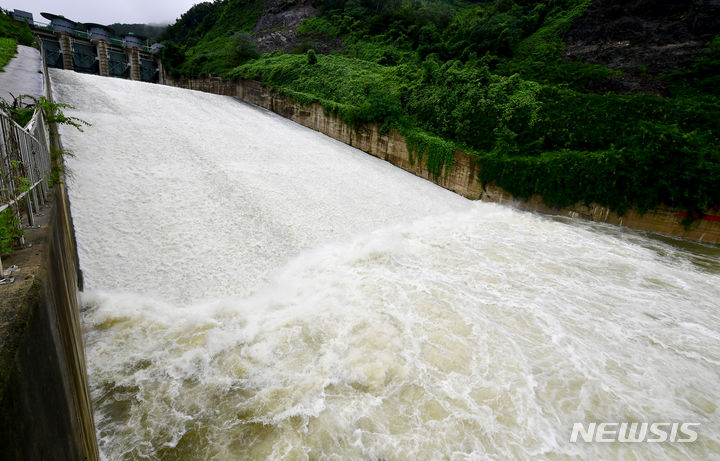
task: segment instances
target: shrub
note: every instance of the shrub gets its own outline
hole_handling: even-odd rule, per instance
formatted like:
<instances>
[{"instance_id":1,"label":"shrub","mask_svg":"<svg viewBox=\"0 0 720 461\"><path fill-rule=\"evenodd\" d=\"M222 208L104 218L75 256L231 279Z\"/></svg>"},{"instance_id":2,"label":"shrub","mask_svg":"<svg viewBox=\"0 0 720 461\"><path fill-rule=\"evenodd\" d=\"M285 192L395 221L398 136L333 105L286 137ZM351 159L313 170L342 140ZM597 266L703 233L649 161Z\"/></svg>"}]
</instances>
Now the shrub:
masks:
<instances>
[{"instance_id":1,"label":"shrub","mask_svg":"<svg viewBox=\"0 0 720 461\"><path fill-rule=\"evenodd\" d=\"M239 32L233 36L233 55L237 62L240 63L250 59L258 58L259 54L257 45L248 32Z\"/></svg>"},{"instance_id":2,"label":"shrub","mask_svg":"<svg viewBox=\"0 0 720 461\"><path fill-rule=\"evenodd\" d=\"M16 20L8 13L0 11L0 37L11 38L15 39L20 45L31 46L34 42L35 38L27 22L21 22Z\"/></svg>"},{"instance_id":3,"label":"shrub","mask_svg":"<svg viewBox=\"0 0 720 461\"><path fill-rule=\"evenodd\" d=\"M4 253L12 253L14 250L15 243L23 236L22 230L19 230L18 221L14 211L10 208L0 212L0 255Z\"/></svg>"},{"instance_id":4,"label":"shrub","mask_svg":"<svg viewBox=\"0 0 720 461\"><path fill-rule=\"evenodd\" d=\"M0 38L0 70L4 68L7 63L15 56L17 48L17 40L13 38Z\"/></svg>"}]
</instances>

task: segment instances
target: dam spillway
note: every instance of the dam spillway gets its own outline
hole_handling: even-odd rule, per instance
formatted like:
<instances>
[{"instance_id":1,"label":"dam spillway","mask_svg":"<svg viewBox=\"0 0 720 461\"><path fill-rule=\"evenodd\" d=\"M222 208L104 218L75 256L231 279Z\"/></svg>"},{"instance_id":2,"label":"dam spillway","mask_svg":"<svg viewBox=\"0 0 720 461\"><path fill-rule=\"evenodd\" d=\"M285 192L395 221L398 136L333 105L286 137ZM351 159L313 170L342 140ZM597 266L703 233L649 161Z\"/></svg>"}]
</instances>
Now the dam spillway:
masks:
<instances>
[{"instance_id":1,"label":"dam spillway","mask_svg":"<svg viewBox=\"0 0 720 461\"><path fill-rule=\"evenodd\" d=\"M600 225L538 216L495 205L469 201L381 161L267 112L229 98L167 87L52 70L55 100L77 107L69 113L94 124L82 133L63 128L69 191L85 283L82 314L91 387L102 457L109 460L144 459L356 459L360 460L511 459L709 459L720 454L720 252L715 248L671 241ZM698 441L691 443L569 443L574 422L697 422Z\"/></svg>"}]
</instances>

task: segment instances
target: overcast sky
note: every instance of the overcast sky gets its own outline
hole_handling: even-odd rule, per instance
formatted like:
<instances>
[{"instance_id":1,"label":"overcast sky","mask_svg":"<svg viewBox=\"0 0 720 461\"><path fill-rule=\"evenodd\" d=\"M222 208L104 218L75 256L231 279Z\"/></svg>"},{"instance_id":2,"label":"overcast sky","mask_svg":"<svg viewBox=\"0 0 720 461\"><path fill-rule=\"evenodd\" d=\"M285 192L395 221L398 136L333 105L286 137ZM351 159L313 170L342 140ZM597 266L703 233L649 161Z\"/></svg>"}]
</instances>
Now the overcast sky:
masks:
<instances>
[{"instance_id":1,"label":"overcast sky","mask_svg":"<svg viewBox=\"0 0 720 461\"><path fill-rule=\"evenodd\" d=\"M17 9L32 12L35 20L47 22L39 13L46 12L60 15L77 22L90 22L103 24L120 23L172 23L195 4L203 0L116 0L112 1L102 0L98 1L80 0L0 0L0 4L3 8L11 11Z\"/></svg>"}]
</instances>

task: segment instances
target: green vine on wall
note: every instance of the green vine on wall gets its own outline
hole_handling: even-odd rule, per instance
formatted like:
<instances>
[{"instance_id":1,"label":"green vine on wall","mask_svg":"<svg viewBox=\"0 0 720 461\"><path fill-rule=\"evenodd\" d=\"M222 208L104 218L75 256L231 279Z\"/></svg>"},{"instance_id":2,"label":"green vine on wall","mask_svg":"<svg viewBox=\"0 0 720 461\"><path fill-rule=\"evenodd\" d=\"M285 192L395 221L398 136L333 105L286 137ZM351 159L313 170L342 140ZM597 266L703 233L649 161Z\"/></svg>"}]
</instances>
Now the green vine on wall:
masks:
<instances>
[{"instance_id":1,"label":"green vine on wall","mask_svg":"<svg viewBox=\"0 0 720 461\"><path fill-rule=\"evenodd\" d=\"M448 175L452 169L454 161L454 144L448 141L419 130L403 130L403 133L406 137L406 144L408 151L411 165L421 164L425 158L426 168L435 180L439 179L443 174Z\"/></svg>"}]
</instances>

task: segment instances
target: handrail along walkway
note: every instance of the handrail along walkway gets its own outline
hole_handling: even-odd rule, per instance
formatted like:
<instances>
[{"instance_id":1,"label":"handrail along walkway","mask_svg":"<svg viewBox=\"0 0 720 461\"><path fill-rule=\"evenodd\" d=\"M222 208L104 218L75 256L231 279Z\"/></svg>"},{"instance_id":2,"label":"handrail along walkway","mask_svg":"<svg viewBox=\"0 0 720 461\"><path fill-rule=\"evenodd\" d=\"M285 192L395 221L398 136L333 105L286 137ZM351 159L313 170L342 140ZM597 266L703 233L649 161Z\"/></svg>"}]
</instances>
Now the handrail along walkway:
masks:
<instances>
[{"instance_id":1,"label":"handrail along walkway","mask_svg":"<svg viewBox=\"0 0 720 461\"><path fill-rule=\"evenodd\" d=\"M17 123L4 111L0 111L0 214L8 209L12 210L17 226L17 230L22 231L23 227L20 204L24 201L27 220L30 227L35 226L34 215L39 212L40 206L49 196L49 187L48 180L51 169L51 162L49 144L49 134L42 109L36 109L34 116L25 129ZM1 258L0 261L0 279L5 278ZM21 245L25 241L21 236Z\"/></svg>"}]
</instances>

